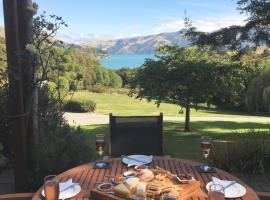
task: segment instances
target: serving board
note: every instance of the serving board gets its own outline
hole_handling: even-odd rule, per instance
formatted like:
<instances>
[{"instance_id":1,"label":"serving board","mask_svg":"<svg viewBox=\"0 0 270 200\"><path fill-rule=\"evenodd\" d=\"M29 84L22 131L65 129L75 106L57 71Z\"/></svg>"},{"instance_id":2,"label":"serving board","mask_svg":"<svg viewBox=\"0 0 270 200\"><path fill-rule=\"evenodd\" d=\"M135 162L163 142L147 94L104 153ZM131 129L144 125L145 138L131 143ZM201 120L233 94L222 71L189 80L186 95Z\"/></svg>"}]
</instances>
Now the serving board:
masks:
<instances>
[{"instance_id":1,"label":"serving board","mask_svg":"<svg viewBox=\"0 0 270 200\"><path fill-rule=\"evenodd\" d=\"M185 200L191 197L192 196L194 196L199 193L201 189L200 186L200 181L192 181L191 183L185 184L181 184L178 186L182 189L181 194L181 200L183 199Z\"/></svg>"},{"instance_id":2,"label":"serving board","mask_svg":"<svg viewBox=\"0 0 270 200\"><path fill-rule=\"evenodd\" d=\"M199 193L200 191L200 182L198 181L193 181L187 184L179 184L178 187L181 188L181 197L178 199L185 200L186 200L192 196L193 196ZM105 192L99 191L95 189L91 191L91 195L92 199L97 200L123 200L123 198L119 197L114 195L108 194Z\"/></svg>"}]
</instances>

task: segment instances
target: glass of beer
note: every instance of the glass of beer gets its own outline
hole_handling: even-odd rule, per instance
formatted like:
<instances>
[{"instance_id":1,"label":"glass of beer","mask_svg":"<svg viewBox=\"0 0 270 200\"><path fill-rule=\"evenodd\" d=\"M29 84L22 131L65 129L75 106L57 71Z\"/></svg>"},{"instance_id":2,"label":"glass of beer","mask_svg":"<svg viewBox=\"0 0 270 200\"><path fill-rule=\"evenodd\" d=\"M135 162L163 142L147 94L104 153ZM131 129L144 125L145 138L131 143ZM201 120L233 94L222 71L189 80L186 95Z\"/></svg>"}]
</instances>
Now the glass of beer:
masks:
<instances>
[{"instance_id":1,"label":"glass of beer","mask_svg":"<svg viewBox=\"0 0 270 200\"><path fill-rule=\"evenodd\" d=\"M55 175L49 175L44 178L44 189L45 199L48 200L58 200L59 196L59 181L57 180Z\"/></svg>"},{"instance_id":2,"label":"glass of beer","mask_svg":"<svg viewBox=\"0 0 270 200\"><path fill-rule=\"evenodd\" d=\"M97 153L100 157L101 159L105 149L105 135L103 134L97 134L96 137L96 141L95 139L96 145L96 149Z\"/></svg>"},{"instance_id":3,"label":"glass of beer","mask_svg":"<svg viewBox=\"0 0 270 200\"><path fill-rule=\"evenodd\" d=\"M206 172L212 168L208 165L207 159L210 153L212 145L211 142L211 138L206 136L203 136L201 139L201 150L205 160L205 164L201 166L200 166L202 170Z\"/></svg>"},{"instance_id":4,"label":"glass of beer","mask_svg":"<svg viewBox=\"0 0 270 200\"><path fill-rule=\"evenodd\" d=\"M212 184L214 185L210 185L208 192L208 200L225 200L225 191L223 186L218 184Z\"/></svg>"}]
</instances>

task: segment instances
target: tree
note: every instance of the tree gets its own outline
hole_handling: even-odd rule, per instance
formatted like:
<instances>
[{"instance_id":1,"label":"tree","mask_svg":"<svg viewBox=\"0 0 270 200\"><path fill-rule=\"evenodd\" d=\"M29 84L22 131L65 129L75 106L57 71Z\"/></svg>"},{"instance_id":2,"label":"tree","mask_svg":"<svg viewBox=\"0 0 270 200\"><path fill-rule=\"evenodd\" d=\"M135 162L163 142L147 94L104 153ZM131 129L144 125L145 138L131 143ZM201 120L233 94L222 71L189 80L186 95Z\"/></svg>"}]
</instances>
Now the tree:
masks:
<instances>
[{"instance_id":1,"label":"tree","mask_svg":"<svg viewBox=\"0 0 270 200\"><path fill-rule=\"evenodd\" d=\"M191 22L187 17L185 21L190 25L185 34L192 42L192 44L199 45L211 45L220 48L224 48L231 50L238 51L234 58L239 59L244 54L245 49L247 45L252 47L255 49L258 47L266 45L269 46L270 42L270 2L265 0L238 0L237 2L239 11L248 15L249 16L246 20L246 24L243 26L238 26L234 25L229 27L226 27L216 31L210 33L197 31L196 27L193 27Z\"/></svg>"},{"instance_id":2,"label":"tree","mask_svg":"<svg viewBox=\"0 0 270 200\"><path fill-rule=\"evenodd\" d=\"M268 69L263 70L257 77L252 80L248 88L246 98L246 103L249 110L249 111L256 112L270 112L270 70L268 66Z\"/></svg>"},{"instance_id":3,"label":"tree","mask_svg":"<svg viewBox=\"0 0 270 200\"><path fill-rule=\"evenodd\" d=\"M110 81L109 86L112 87L118 88L122 87L122 80L120 76L114 71L112 70L108 70L109 74Z\"/></svg>"},{"instance_id":4,"label":"tree","mask_svg":"<svg viewBox=\"0 0 270 200\"><path fill-rule=\"evenodd\" d=\"M123 86L128 86L131 82L135 75L137 70L137 68L132 69L130 68L124 68L126 67L122 68L116 71L117 74L121 77L123 82Z\"/></svg>"},{"instance_id":5,"label":"tree","mask_svg":"<svg viewBox=\"0 0 270 200\"><path fill-rule=\"evenodd\" d=\"M170 100L185 108L185 131L190 131L190 109L193 104L197 109L199 103L204 103L210 96L214 94L216 77L218 72L215 68L216 61L211 59L211 52L209 47L197 47L183 48L176 46L162 46L157 51L158 60L153 60L149 59L145 61L144 65L139 69L132 85L133 90L138 87L139 91L137 95L138 98L145 98L150 101L155 100L158 106L165 99Z\"/></svg>"}]
</instances>

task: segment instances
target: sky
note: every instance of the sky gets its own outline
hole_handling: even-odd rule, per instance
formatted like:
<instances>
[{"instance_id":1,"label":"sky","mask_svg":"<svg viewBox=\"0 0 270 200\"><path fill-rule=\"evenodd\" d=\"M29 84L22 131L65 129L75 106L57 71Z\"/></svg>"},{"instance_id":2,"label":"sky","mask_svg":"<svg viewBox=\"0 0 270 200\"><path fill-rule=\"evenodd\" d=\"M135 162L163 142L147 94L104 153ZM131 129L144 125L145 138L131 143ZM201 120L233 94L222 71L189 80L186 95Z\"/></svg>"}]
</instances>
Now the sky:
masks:
<instances>
[{"instance_id":1,"label":"sky","mask_svg":"<svg viewBox=\"0 0 270 200\"><path fill-rule=\"evenodd\" d=\"M156 34L164 32L172 32L180 30L184 27L183 20L184 14L186 9L187 16L191 19L198 30L211 32L220 28L232 25L242 25L247 16L240 14L236 7L236 0L34 0L39 6L39 13L45 10L47 14L54 14L63 17L64 21L68 24L68 28L62 28L59 32L58 37L64 41L76 43L83 43L92 40L100 40L122 38L139 36ZM3 26L3 12L0 8L0 25Z\"/></svg>"}]
</instances>

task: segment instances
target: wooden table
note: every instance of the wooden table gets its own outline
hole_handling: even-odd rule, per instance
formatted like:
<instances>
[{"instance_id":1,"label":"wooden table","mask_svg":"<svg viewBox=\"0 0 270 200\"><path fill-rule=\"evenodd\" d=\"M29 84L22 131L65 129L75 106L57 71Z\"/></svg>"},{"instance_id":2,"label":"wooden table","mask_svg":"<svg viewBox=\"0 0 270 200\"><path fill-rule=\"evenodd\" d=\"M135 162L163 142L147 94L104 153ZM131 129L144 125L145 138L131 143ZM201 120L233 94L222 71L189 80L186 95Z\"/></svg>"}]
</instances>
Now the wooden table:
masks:
<instances>
[{"instance_id":1,"label":"wooden table","mask_svg":"<svg viewBox=\"0 0 270 200\"><path fill-rule=\"evenodd\" d=\"M178 173L187 172L192 174L195 178L201 182L201 191L195 196L189 199L196 200L207 200L207 192L204 186L210 181L212 176L217 177L221 179L231 180L235 180L245 186L247 190L247 194L243 197L236 200L260 200L256 193L252 189L239 179L224 171L217 168L215 173L198 173L195 167L202 163L194 162L189 160L177 159L165 156L167 157L155 157L150 166L159 166L164 169L169 170L173 173ZM90 193L92 189L96 187L96 181L109 181L109 177L107 175L115 176L116 175L120 175L124 172L128 170L126 166L122 163L120 158L111 158L108 160L111 164L111 167L108 169L93 169L94 163L85 164L69 170L57 176L60 181L65 181L71 178L76 182L79 182L82 188L82 190L77 196L71 199L76 199L80 200L85 199L91 199ZM33 198L34 200L43 199L41 193L42 187L36 193Z\"/></svg>"}]
</instances>

